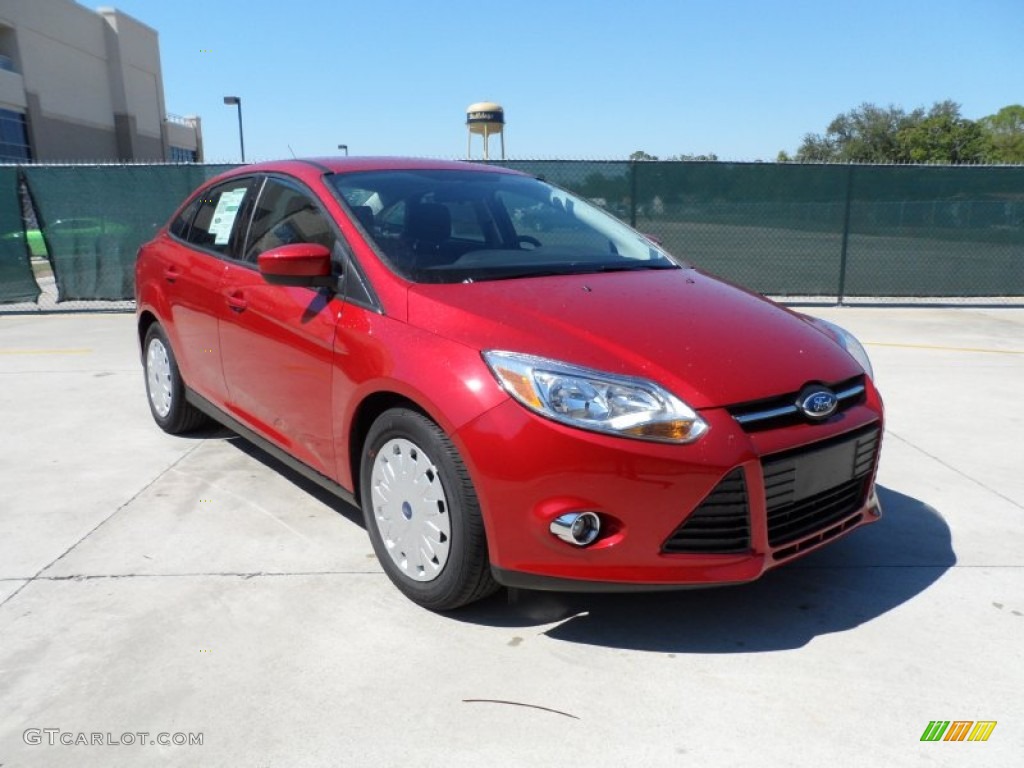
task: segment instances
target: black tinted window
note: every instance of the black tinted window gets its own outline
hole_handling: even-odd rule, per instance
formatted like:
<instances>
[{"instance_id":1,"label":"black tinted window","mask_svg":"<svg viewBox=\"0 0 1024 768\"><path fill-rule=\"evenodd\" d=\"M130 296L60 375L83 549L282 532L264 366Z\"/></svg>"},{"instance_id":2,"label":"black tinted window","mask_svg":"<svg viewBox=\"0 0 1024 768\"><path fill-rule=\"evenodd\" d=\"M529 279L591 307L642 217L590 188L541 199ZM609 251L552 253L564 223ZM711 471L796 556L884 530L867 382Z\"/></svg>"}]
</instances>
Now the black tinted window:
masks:
<instances>
[{"instance_id":1,"label":"black tinted window","mask_svg":"<svg viewBox=\"0 0 1024 768\"><path fill-rule=\"evenodd\" d=\"M242 224L240 213L245 196L251 184L251 178L229 182L216 187L205 193L196 201L199 207L184 238L191 244L223 254L228 254L234 231Z\"/></svg>"},{"instance_id":2,"label":"black tinted window","mask_svg":"<svg viewBox=\"0 0 1024 768\"><path fill-rule=\"evenodd\" d=\"M190 204L174 219L169 228L171 233L179 238L186 239L193 218L200 204L200 199L196 199Z\"/></svg>"},{"instance_id":3,"label":"black tinted window","mask_svg":"<svg viewBox=\"0 0 1024 768\"><path fill-rule=\"evenodd\" d=\"M276 247L297 243L317 243L333 250L335 237L332 227L312 197L300 189L277 179L268 179L255 205L244 257L245 261L255 261L259 254Z\"/></svg>"},{"instance_id":4,"label":"black tinted window","mask_svg":"<svg viewBox=\"0 0 1024 768\"><path fill-rule=\"evenodd\" d=\"M366 170L327 177L387 263L401 275L417 282L456 282L644 269L675 269L679 264L648 239L582 198L533 178L494 171L462 169Z\"/></svg>"}]
</instances>

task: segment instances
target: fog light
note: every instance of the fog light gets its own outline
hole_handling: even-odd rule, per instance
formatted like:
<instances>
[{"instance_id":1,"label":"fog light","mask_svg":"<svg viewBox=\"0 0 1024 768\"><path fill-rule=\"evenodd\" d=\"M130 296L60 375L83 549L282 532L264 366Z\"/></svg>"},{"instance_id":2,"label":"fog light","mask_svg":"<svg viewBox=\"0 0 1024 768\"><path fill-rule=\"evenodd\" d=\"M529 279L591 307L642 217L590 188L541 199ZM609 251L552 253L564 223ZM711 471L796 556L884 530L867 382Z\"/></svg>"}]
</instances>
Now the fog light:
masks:
<instances>
[{"instance_id":1,"label":"fog light","mask_svg":"<svg viewBox=\"0 0 1024 768\"><path fill-rule=\"evenodd\" d=\"M551 533L567 543L582 547L593 543L597 538L600 532L601 525L599 516L593 512L580 512L566 513L554 519L550 524L549 529Z\"/></svg>"}]
</instances>

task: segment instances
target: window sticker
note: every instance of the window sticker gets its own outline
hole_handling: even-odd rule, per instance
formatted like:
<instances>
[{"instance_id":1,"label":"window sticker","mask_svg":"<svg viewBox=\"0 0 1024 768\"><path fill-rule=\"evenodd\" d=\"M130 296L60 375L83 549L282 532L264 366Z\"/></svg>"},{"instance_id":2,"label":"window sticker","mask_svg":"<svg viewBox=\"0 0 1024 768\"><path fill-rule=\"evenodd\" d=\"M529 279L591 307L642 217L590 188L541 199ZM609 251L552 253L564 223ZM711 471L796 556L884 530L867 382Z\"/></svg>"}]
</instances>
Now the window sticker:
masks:
<instances>
[{"instance_id":1,"label":"window sticker","mask_svg":"<svg viewBox=\"0 0 1024 768\"><path fill-rule=\"evenodd\" d=\"M228 243L231 231L241 203L247 191L246 186L227 191L221 194L214 212L209 232L214 235L214 245L224 245Z\"/></svg>"}]
</instances>

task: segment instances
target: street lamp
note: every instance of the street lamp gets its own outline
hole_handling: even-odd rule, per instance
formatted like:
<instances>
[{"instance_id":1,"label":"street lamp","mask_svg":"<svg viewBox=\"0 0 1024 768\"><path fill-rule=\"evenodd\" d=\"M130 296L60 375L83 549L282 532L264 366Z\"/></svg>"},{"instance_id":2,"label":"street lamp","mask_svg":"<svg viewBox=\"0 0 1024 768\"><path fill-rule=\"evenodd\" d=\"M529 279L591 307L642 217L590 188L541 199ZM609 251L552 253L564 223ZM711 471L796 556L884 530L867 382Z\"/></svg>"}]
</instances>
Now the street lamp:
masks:
<instances>
[{"instance_id":1,"label":"street lamp","mask_svg":"<svg viewBox=\"0 0 1024 768\"><path fill-rule=\"evenodd\" d=\"M233 105L237 106L238 113L239 133L241 156L241 161L245 163L244 137L242 123L242 117L241 98L237 96L226 96L222 99L225 105Z\"/></svg>"},{"instance_id":2,"label":"street lamp","mask_svg":"<svg viewBox=\"0 0 1024 768\"><path fill-rule=\"evenodd\" d=\"M349 155L348 146L347 144L339 144L337 149L345 151L344 152L346 157Z\"/></svg>"}]
</instances>

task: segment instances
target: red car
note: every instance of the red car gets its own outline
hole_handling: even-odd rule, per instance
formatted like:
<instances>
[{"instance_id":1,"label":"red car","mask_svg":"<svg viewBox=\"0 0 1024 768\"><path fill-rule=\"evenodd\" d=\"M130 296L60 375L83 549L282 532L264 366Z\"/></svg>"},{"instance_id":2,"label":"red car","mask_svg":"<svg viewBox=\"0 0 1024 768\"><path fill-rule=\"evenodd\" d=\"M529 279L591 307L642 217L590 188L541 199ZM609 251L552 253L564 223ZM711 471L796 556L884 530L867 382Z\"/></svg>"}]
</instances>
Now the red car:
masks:
<instances>
[{"instance_id":1,"label":"red car","mask_svg":"<svg viewBox=\"0 0 1024 768\"><path fill-rule=\"evenodd\" d=\"M583 199L528 175L468 163L374 158L287 160L237 168L202 186L139 253L136 276L138 331L152 416L170 434L194 429L212 417L361 509L379 562L400 590L422 606L445 611L479 599L501 586L565 590L653 589L744 582L880 517L874 485L884 413L865 351L849 333L703 274Z\"/></svg>"}]
</instances>

